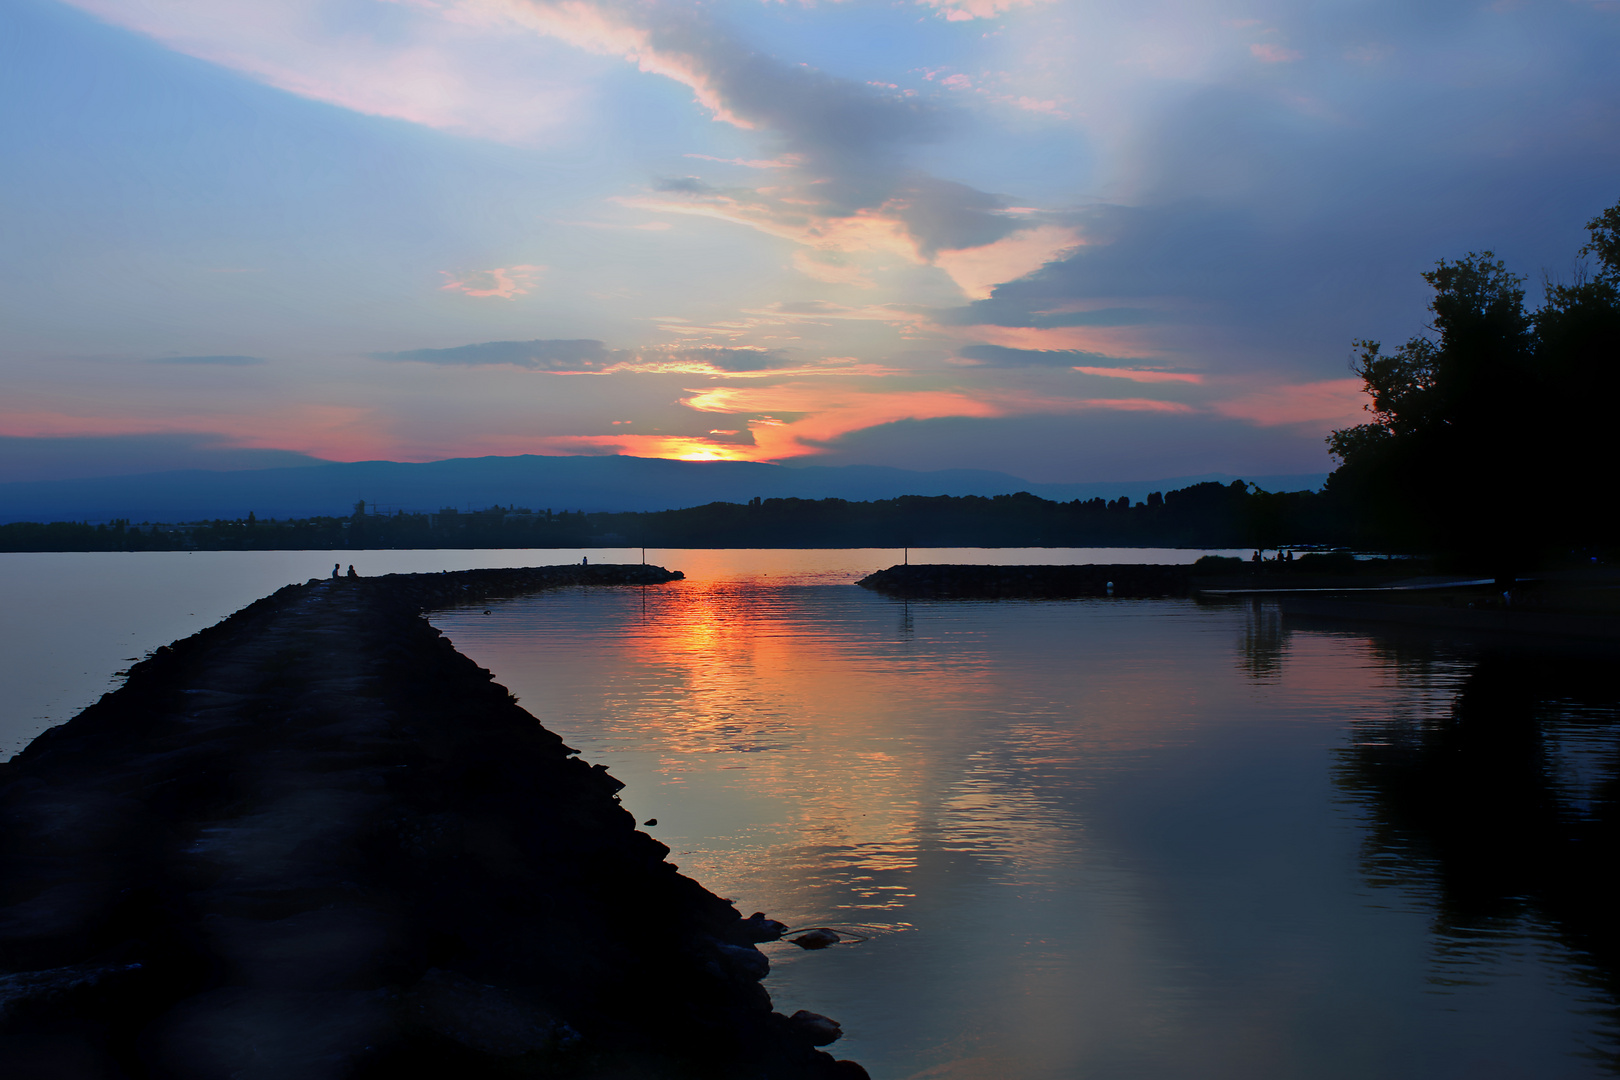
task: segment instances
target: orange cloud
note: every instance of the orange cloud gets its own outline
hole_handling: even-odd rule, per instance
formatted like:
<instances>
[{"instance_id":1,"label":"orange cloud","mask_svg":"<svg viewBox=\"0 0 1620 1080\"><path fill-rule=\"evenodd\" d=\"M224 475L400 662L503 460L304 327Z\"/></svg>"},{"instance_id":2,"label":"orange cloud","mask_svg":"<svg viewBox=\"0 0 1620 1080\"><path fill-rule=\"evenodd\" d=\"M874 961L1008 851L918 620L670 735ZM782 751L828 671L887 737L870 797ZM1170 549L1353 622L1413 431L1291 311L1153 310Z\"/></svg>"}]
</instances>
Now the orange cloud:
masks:
<instances>
[{"instance_id":1,"label":"orange cloud","mask_svg":"<svg viewBox=\"0 0 1620 1080\"><path fill-rule=\"evenodd\" d=\"M500 441L508 445L507 452L576 454L583 453L616 454L690 461L741 461L762 460L755 447L743 444L716 441L700 437L653 435L609 435L512 436Z\"/></svg>"},{"instance_id":2,"label":"orange cloud","mask_svg":"<svg viewBox=\"0 0 1620 1080\"><path fill-rule=\"evenodd\" d=\"M1246 420L1261 426L1313 423L1357 424L1364 418L1362 381L1353 377L1312 383L1281 386L1253 392L1234 399L1214 403L1210 408L1221 415Z\"/></svg>"},{"instance_id":3,"label":"orange cloud","mask_svg":"<svg viewBox=\"0 0 1620 1080\"><path fill-rule=\"evenodd\" d=\"M681 403L702 411L730 414L754 414L762 419L747 422L757 443L753 455L756 460L776 460L819 453L823 444L851 432L901 420L929 419L952 416L987 417L1005 415L1001 405L954 391L892 391L866 392L854 387L790 385L766 387L720 387L694 392ZM767 414L802 413L798 420L781 421Z\"/></svg>"},{"instance_id":4,"label":"orange cloud","mask_svg":"<svg viewBox=\"0 0 1620 1080\"><path fill-rule=\"evenodd\" d=\"M719 387L693 392L681 402L692 409L734 415L755 414L746 424L755 439L755 447L723 447L730 457L745 455L752 460L777 460L820 453L825 444L852 432L899 421L953 417L992 418L1033 413L1070 413L1100 411L1192 412L1191 405L1143 398L1056 399L1024 393L995 392L974 394L945 390L889 390L870 392L847 386L792 384L768 387ZM801 414L799 419L784 422L767 414Z\"/></svg>"},{"instance_id":5,"label":"orange cloud","mask_svg":"<svg viewBox=\"0 0 1620 1080\"><path fill-rule=\"evenodd\" d=\"M509 299L528 293L533 287L539 276L546 268L538 265L520 264L515 266L468 273L464 278L458 278L446 271L439 272L447 279L441 290L460 292L472 297L494 297Z\"/></svg>"},{"instance_id":6,"label":"orange cloud","mask_svg":"<svg viewBox=\"0 0 1620 1080\"><path fill-rule=\"evenodd\" d=\"M1015 233L993 243L974 248L940 251L933 261L949 275L965 295L973 299L988 298L996 285L1022 278L1084 243L1077 230L1052 225L1045 225Z\"/></svg>"},{"instance_id":7,"label":"orange cloud","mask_svg":"<svg viewBox=\"0 0 1620 1080\"><path fill-rule=\"evenodd\" d=\"M938 327L940 331L967 341L1011 348L1042 351L1075 350L1096 353L1113 358L1130 359L1148 359L1155 352L1146 342L1146 331L1140 327L1065 327L1045 328L974 325L960 328Z\"/></svg>"},{"instance_id":8,"label":"orange cloud","mask_svg":"<svg viewBox=\"0 0 1620 1080\"><path fill-rule=\"evenodd\" d=\"M895 256L913 265L936 265L971 299L987 298L995 286L1025 276L1084 243L1077 229L1054 225L1040 225L1021 229L992 243L968 248L943 250L928 254L906 223L907 199L899 196L880 205L845 214L819 213L801 189L767 187L756 189L711 189L619 197L617 203L654 213L698 216L733 223L813 249L795 256L794 267L816 279L837 283L867 284L865 277L844 267L836 256L859 253Z\"/></svg>"},{"instance_id":9,"label":"orange cloud","mask_svg":"<svg viewBox=\"0 0 1620 1080\"><path fill-rule=\"evenodd\" d=\"M1072 369L1079 372L1096 376L1126 379L1134 382L1151 383L1177 382L1199 384L1204 383L1204 377L1198 374L1127 368L1111 368L1084 366L1076 366Z\"/></svg>"}]
</instances>

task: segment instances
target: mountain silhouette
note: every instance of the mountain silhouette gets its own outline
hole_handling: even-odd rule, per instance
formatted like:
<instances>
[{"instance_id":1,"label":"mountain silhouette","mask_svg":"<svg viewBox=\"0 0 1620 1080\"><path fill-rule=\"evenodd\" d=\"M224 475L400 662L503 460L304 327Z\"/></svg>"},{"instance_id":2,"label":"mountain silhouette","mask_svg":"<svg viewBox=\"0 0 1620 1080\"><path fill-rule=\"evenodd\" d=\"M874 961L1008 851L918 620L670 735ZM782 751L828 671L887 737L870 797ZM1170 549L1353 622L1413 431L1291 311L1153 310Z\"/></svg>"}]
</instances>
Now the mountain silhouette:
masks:
<instances>
[{"instance_id":1,"label":"mountain silhouette","mask_svg":"<svg viewBox=\"0 0 1620 1080\"><path fill-rule=\"evenodd\" d=\"M75 520L180 521L242 517L252 510L260 519L348 514L362 498L374 512L478 509L498 504L541 509L599 511L652 511L761 498L838 498L861 501L911 495L995 495L1025 491L1052 500L1128 497L1140 501L1151 491L1173 489L1208 480L1229 482L1236 477L1219 473L1131 482L1035 483L1000 472L965 469L926 472L867 465L793 467L753 462L695 462L622 456L556 456L522 455L451 459L426 463L374 461L232 471L185 470L112 477L0 483L0 522ZM1326 474L1247 477L1269 490L1315 489Z\"/></svg>"}]
</instances>

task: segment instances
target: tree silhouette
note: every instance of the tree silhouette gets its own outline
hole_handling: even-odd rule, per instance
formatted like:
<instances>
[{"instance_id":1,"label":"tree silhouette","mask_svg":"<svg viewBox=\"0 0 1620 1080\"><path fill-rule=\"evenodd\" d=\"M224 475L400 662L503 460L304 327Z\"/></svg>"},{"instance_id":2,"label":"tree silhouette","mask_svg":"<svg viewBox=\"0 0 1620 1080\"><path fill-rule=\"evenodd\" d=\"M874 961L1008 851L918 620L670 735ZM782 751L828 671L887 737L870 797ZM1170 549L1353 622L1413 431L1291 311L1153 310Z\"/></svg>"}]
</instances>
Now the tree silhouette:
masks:
<instances>
[{"instance_id":1,"label":"tree silhouette","mask_svg":"<svg viewBox=\"0 0 1620 1080\"><path fill-rule=\"evenodd\" d=\"M1444 552L1465 566L1508 580L1553 548L1611 544L1606 518L1593 495L1603 487L1607 419L1620 366L1620 205L1590 221L1591 241L1581 252L1599 261L1596 273L1582 271L1573 285L1548 285L1543 306L1533 314L1525 309L1523 282L1488 250L1439 264L1423 276L1433 289L1430 331L1385 354L1379 341L1358 341L1357 370L1369 399L1370 422L1331 433L1328 449L1341 463L1328 482L1332 497L1353 507L1367 542Z\"/></svg>"}]
</instances>

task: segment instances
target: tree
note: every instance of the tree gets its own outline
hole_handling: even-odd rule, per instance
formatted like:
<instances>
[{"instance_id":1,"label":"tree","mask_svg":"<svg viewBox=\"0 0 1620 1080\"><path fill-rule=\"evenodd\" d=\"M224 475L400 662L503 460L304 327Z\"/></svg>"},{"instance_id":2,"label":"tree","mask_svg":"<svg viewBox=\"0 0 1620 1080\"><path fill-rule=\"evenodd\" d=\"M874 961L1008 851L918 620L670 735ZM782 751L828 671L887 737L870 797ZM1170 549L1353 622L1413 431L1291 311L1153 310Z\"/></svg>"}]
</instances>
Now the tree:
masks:
<instances>
[{"instance_id":1,"label":"tree","mask_svg":"<svg viewBox=\"0 0 1620 1080\"><path fill-rule=\"evenodd\" d=\"M1423 277L1434 290L1429 331L1386 355L1377 341L1358 341L1357 371L1363 381L1372 422L1332 432L1328 449L1341 463L1329 480L1329 493L1352 510L1367 542L1441 552L1470 567L1508 578L1555 546L1613 543L1593 494L1605 480L1607 417L1620 367L1620 205L1590 221L1591 241L1581 254L1597 257L1599 271L1579 274L1574 285L1548 285L1543 307L1533 314L1525 310L1523 280L1487 251L1440 263Z\"/></svg>"}]
</instances>

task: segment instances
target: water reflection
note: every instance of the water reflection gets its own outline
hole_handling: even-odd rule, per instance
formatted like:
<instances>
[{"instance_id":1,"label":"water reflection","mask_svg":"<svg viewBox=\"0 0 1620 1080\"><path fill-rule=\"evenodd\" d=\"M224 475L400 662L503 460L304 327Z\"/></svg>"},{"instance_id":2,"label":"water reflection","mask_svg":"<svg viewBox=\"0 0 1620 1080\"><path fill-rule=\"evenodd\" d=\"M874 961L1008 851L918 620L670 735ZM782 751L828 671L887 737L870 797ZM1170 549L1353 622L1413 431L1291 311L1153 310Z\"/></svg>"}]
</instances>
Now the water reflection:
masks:
<instances>
[{"instance_id":1,"label":"water reflection","mask_svg":"<svg viewBox=\"0 0 1620 1080\"><path fill-rule=\"evenodd\" d=\"M1244 617L1243 633L1237 649L1244 671L1253 679L1274 680L1280 676L1289 645L1289 629L1284 620L1280 606L1276 602L1255 596L1243 604Z\"/></svg>"},{"instance_id":2,"label":"water reflection","mask_svg":"<svg viewBox=\"0 0 1620 1080\"><path fill-rule=\"evenodd\" d=\"M1432 687L1436 670L1449 669L1450 695L1418 695L1416 708L1357 724L1357 741L1343 753L1340 782L1372 811L1365 859L1371 880L1426 888L1433 896L1442 955L1451 971L1465 970L1481 952L1513 947L1518 936L1546 933L1588 958L1575 972L1612 992L1620 983L1620 937L1613 917L1620 904L1615 872L1620 787L1620 671L1612 657L1491 650L1458 663L1422 647L1391 653L1397 669ZM1613 1047L1592 1051L1614 1064Z\"/></svg>"},{"instance_id":3,"label":"water reflection","mask_svg":"<svg viewBox=\"0 0 1620 1080\"><path fill-rule=\"evenodd\" d=\"M904 604L844 586L765 581L763 575L636 591L572 591L501 605L494 616L443 612L434 621L565 738L627 782L625 804L675 850L674 861L717 892L793 925L859 928L865 940L813 952L773 945L770 987L780 1009L811 1008L845 1022L839 1053L863 1061L879 1079L1103 1078L1591 1076L1598 1067L1587 1054L1613 1044L1606 991L1578 976L1588 946L1520 917L1507 898L1527 896L1532 866L1493 885L1499 903L1465 919L1448 866L1490 852L1453 850L1471 808L1498 788L1529 792L1528 766L1504 756L1487 782L1457 774L1449 704L1481 668L1469 653L1433 653L1361 634L1294 629L1272 606L1129 600ZM1554 817L1530 815L1510 843L1529 850L1559 829L1608 828L1614 770L1587 736L1612 729L1602 694L1552 699L1489 685L1458 712L1530 703ZM1498 804L1488 817L1501 845L1513 814ZM1478 952L1493 940L1487 959L1459 964L1446 951Z\"/></svg>"}]
</instances>

